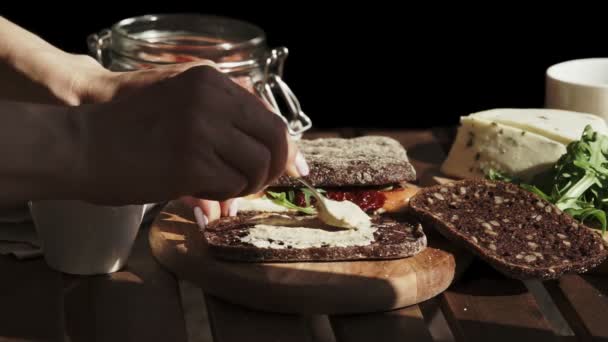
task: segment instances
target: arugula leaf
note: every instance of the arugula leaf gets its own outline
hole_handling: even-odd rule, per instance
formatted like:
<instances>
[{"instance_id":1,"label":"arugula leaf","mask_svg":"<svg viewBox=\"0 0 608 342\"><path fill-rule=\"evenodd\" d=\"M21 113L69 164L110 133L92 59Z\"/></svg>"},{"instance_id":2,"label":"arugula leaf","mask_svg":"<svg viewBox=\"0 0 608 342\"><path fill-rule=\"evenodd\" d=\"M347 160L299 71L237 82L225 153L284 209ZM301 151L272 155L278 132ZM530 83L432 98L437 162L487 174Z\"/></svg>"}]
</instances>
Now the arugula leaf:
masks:
<instances>
[{"instance_id":1,"label":"arugula leaf","mask_svg":"<svg viewBox=\"0 0 608 342\"><path fill-rule=\"evenodd\" d=\"M312 194L310 190L306 189L302 189L302 193L303 193L306 206L310 206L311 205L311 201L310 201Z\"/></svg>"},{"instance_id":2,"label":"arugula leaf","mask_svg":"<svg viewBox=\"0 0 608 342\"><path fill-rule=\"evenodd\" d=\"M537 195L538 196L547 201L552 202L552 198L536 186L527 184L519 184L522 188Z\"/></svg>"},{"instance_id":3,"label":"arugula leaf","mask_svg":"<svg viewBox=\"0 0 608 342\"><path fill-rule=\"evenodd\" d=\"M278 192L266 191L266 195L275 203L284 207L295 210L307 214L312 215L316 213L314 207L307 205L307 207L302 207L298 206L288 199L288 193L282 192ZM295 194L293 191L289 191L292 192L293 198L295 198Z\"/></svg>"},{"instance_id":4,"label":"arugula leaf","mask_svg":"<svg viewBox=\"0 0 608 342\"><path fill-rule=\"evenodd\" d=\"M535 177L531 184L526 184L494 170L488 170L486 177L492 180L499 180L514 183L548 201L553 203L560 209L582 222L591 219L600 224L603 233L607 231L608 189L608 136L595 132L589 124L585 129L580 140L570 143L567 147L567 152L556 163L550 171Z\"/></svg>"},{"instance_id":5,"label":"arugula leaf","mask_svg":"<svg viewBox=\"0 0 608 342\"><path fill-rule=\"evenodd\" d=\"M303 194L305 198L305 202L307 206L310 206L311 204L310 200L312 196L314 198L312 191L306 188L301 188L300 190ZM322 189L316 189L320 194L326 193L326 191Z\"/></svg>"},{"instance_id":6,"label":"arugula leaf","mask_svg":"<svg viewBox=\"0 0 608 342\"><path fill-rule=\"evenodd\" d=\"M579 222L585 223L587 218L591 217L598 221L602 228L602 235L606 232L607 221L606 212L602 210L597 209L590 207L582 209L566 209L565 212L572 216L578 218Z\"/></svg>"},{"instance_id":7,"label":"arugula leaf","mask_svg":"<svg viewBox=\"0 0 608 342\"><path fill-rule=\"evenodd\" d=\"M608 137L592 130L591 126L587 126L584 131L581 140L570 143L567 148L567 153L560 158L553 169L553 182L555 186L552 193L554 202L558 207L581 221L592 218L601 224L603 233L607 229L606 211L607 207L605 201L608 197Z\"/></svg>"},{"instance_id":8,"label":"arugula leaf","mask_svg":"<svg viewBox=\"0 0 608 342\"><path fill-rule=\"evenodd\" d=\"M487 170L486 176L489 180L498 181L502 181L511 183L515 181L514 180L513 178L499 171L490 168L490 169Z\"/></svg>"}]
</instances>

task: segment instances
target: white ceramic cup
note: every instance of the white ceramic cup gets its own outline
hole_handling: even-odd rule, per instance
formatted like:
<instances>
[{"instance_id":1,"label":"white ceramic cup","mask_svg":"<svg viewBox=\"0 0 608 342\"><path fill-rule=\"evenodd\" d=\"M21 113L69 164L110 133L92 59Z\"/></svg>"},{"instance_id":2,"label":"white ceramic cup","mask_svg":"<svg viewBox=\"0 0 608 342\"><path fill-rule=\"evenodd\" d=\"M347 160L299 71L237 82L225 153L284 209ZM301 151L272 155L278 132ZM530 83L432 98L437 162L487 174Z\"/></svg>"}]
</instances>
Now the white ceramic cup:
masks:
<instances>
[{"instance_id":1,"label":"white ceramic cup","mask_svg":"<svg viewBox=\"0 0 608 342\"><path fill-rule=\"evenodd\" d=\"M29 203L31 215L44 251L44 256L49 266L64 273L83 275L104 274L115 272L124 266L128 258L145 211L145 205L133 205L117 207L99 206L80 201L69 201L50 200L46 201L33 201Z\"/></svg>"},{"instance_id":2,"label":"white ceramic cup","mask_svg":"<svg viewBox=\"0 0 608 342\"><path fill-rule=\"evenodd\" d=\"M546 81L545 104L547 108L561 109L594 114L608 120L608 58L589 58L585 59L571 60L554 65L548 68L546 72Z\"/></svg>"}]
</instances>

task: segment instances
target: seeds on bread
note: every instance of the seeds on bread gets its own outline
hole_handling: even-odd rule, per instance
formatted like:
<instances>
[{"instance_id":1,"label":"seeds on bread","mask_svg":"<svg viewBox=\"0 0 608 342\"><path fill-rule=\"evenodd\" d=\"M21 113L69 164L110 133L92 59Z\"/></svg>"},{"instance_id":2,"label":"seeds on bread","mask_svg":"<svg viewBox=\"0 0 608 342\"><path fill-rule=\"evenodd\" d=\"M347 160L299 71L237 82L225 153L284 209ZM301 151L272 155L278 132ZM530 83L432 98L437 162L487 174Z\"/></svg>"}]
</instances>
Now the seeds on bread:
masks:
<instances>
[{"instance_id":1,"label":"seeds on bread","mask_svg":"<svg viewBox=\"0 0 608 342\"><path fill-rule=\"evenodd\" d=\"M351 139L337 138L325 138L310 140L301 140L297 142L299 148L305 157L310 167L310 174L304 178L315 187L368 186L375 186L393 184L416 180L416 173L408 159L406 151L400 143L392 138L380 136L365 136ZM301 187L301 183L290 177L284 175L274 182L270 187Z\"/></svg>"},{"instance_id":2,"label":"seeds on bread","mask_svg":"<svg viewBox=\"0 0 608 342\"><path fill-rule=\"evenodd\" d=\"M434 228L447 238L465 247L507 275L523 279L529 278L554 279L567 272L581 273L596 266L607 257L607 250L600 235L561 211L556 206L513 184L480 180L465 180L423 189L410 200L411 209L426 227Z\"/></svg>"}]
</instances>

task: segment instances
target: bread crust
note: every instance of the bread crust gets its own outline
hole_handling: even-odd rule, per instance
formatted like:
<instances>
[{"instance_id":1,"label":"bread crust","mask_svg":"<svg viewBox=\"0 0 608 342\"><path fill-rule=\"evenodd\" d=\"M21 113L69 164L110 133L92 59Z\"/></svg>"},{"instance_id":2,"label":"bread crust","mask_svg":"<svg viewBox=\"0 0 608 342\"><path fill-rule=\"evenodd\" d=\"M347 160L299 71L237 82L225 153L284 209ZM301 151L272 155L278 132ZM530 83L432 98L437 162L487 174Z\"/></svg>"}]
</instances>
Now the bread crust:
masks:
<instances>
[{"instance_id":1,"label":"bread crust","mask_svg":"<svg viewBox=\"0 0 608 342\"><path fill-rule=\"evenodd\" d=\"M325 138L310 140L302 140L297 142L300 150L305 157L310 168L310 174L304 178L314 186L321 187L366 186L377 186L412 181L416 179L416 173L408 158L405 150L399 142L389 137L377 136L366 136L352 139L334 138ZM296 179L284 175L272 183L270 187L302 187Z\"/></svg>"},{"instance_id":2,"label":"bread crust","mask_svg":"<svg viewBox=\"0 0 608 342\"><path fill-rule=\"evenodd\" d=\"M423 189L410 200L410 208L416 216L428 228L434 228L451 241L464 247L508 276L521 279L537 278L542 279L555 279L565 273L581 273L597 266L607 257L607 250L604 241L599 234L562 212L558 208L535 195L512 184L482 180L466 180Z\"/></svg>"},{"instance_id":3,"label":"bread crust","mask_svg":"<svg viewBox=\"0 0 608 342\"><path fill-rule=\"evenodd\" d=\"M250 244L242 242L239 237L247 234L247 230L260 222L257 218L261 215L269 216L278 215L294 216L289 214L279 214L248 212L235 217L224 217L209 225L202 234L212 254L219 258L232 261L251 262L294 262L327 261L365 260L394 259L408 257L418 254L426 248L427 241L421 225L417 222L410 219L391 217L385 215L372 217L373 224L379 229L374 233L375 241L366 246L328 247L320 247L297 249L293 248L287 249L260 248Z\"/></svg>"}]
</instances>

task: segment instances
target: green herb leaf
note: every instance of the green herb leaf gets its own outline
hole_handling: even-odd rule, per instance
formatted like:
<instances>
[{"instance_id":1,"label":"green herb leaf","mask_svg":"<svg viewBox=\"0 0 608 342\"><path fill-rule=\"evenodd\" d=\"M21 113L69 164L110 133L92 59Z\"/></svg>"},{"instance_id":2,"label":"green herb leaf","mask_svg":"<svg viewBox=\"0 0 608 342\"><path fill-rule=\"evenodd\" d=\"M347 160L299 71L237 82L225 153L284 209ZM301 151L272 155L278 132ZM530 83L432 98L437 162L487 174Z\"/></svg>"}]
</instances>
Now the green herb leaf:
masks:
<instances>
[{"instance_id":1,"label":"green herb leaf","mask_svg":"<svg viewBox=\"0 0 608 342\"><path fill-rule=\"evenodd\" d=\"M311 197L314 197L314 195L311 190L310 190L307 188L300 188L302 189L298 189L304 194L305 198L305 202L307 206L311 205L310 201ZM326 192L325 190L317 188L316 190L321 194L325 194Z\"/></svg>"},{"instance_id":2,"label":"green herb leaf","mask_svg":"<svg viewBox=\"0 0 608 342\"><path fill-rule=\"evenodd\" d=\"M533 193L545 200L551 202L551 197L537 187L533 185L525 184L520 184L520 187Z\"/></svg>"},{"instance_id":3,"label":"green herb leaf","mask_svg":"<svg viewBox=\"0 0 608 342\"><path fill-rule=\"evenodd\" d=\"M567 209L565 212L574 217L577 217L580 222L584 223L589 217L593 218L599 222L601 226L603 235L606 232L607 220L606 212L605 211L593 208L586 208L584 209Z\"/></svg>"},{"instance_id":4,"label":"green herb leaf","mask_svg":"<svg viewBox=\"0 0 608 342\"><path fill-rule=\"evenodd\" d=\"M587 126L584 131L580 140L570 143L567 147L567 152L557 162L550 171L536 177L531 184L525 184L494 170L488 170L486 175L488 179L510 182L518 184L523 188L554 204L562 210L582 222L590 219L600 224L604 234L608 225L607 219L608 201L608 137L592 130L592 126Z\"/></svg>"},{"instance_id":5,"label":"green herb leaf","mask_svg":"<svg viewBox=\"0 0 608 342\"><path fill-rule=\"evenodd\" d=\"M501 172L494 169L488 169L486 173L486 177L491 180L496 181L513 182L513 178Z\"/></svg>"},{"instance_id":6,"label":"green herb leaf","mask_svg":"<svg viewBox=\"0 0 608 342\"><path fill-rule=\"evenodd\" d=\"M274 203L289 209L296 210L303 213L311 215L315 214L316 210L312 206L302 207L298 206L288 199L288 193L282 192L278 192L266 191L267 196L271 199ZM295 199L295 192L293 196Z\"/></svg>"},{"instance_id":7,"label":"green herb leaf","mask_svg":"<svg viewBox=\"0 0 608 342\"><path fill-rule=\"evenodd\" d=\"M311 206L311 199L312 193L309 189L303 188L299 190L302 191L302 192L304 196L306 206Z\"/></svg>"}]
</instances>

